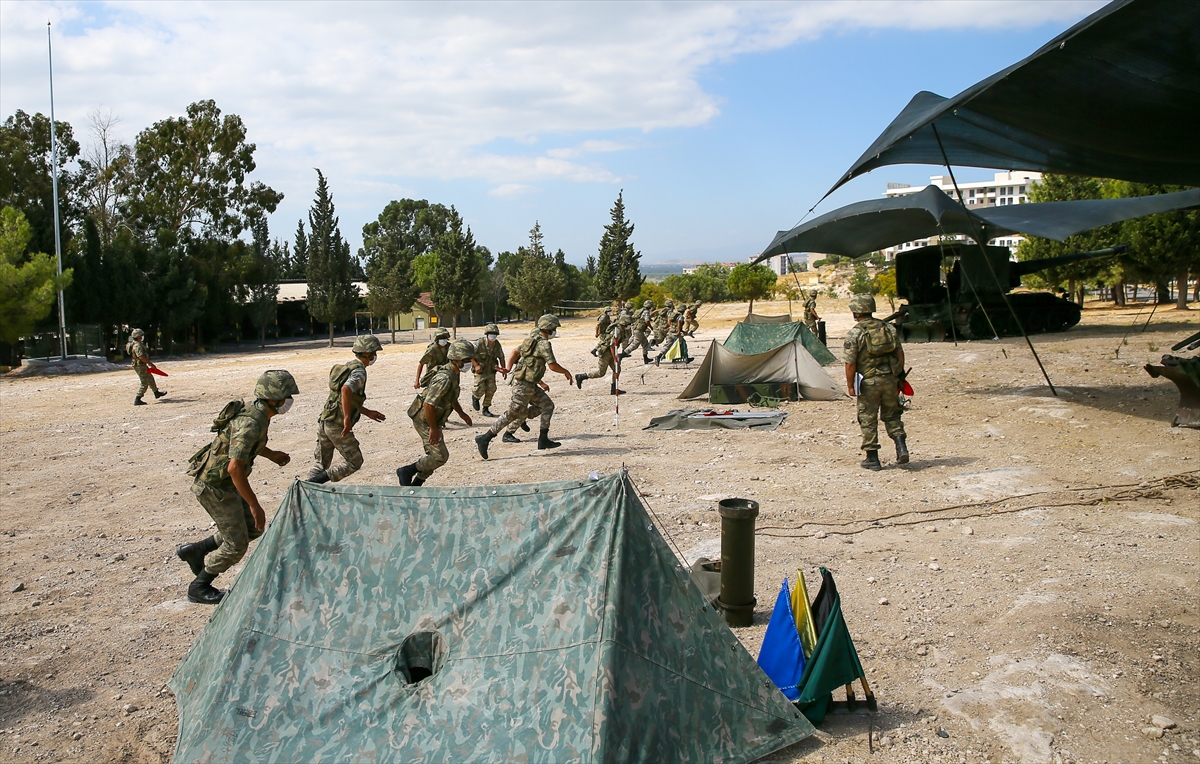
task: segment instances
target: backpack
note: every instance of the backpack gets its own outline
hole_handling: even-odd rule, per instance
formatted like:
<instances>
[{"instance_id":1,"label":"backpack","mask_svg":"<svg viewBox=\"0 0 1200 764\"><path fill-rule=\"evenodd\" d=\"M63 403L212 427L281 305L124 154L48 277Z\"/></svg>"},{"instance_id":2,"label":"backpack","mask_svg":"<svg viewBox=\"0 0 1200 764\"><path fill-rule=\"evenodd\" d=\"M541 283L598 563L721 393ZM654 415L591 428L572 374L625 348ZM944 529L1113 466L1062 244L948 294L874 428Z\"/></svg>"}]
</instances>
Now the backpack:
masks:
<instances>
[{"instance_id":1,"label":"backpack","mask_svg":"<svg viewBox=\"0 0 1200 764\"><path fill-rule=\"evenodd\" d=\"M353 371L363 365L358 359L342 364L336 364L331 368L329 376L329 395L318 421L328 421L336 419L341 409L341 389ZM365 387L361 396L355 394L356 409L361 408L362 402L365 402ZM422 385L427 384L424 380L429 374L423 375ZM362 401L357 401L358 397L362 397Z\"/></svg>"},{"instance_id":2,"label":"backpack","mask_svg":"<svg viewBox=\"0 0 1200 764\"><path fill-rule=\"evenodd\" d=\"M218 433L217 437L194 454L189 460L189 466L186 474L191 477L198 478L206 471L211 456L215 454L219 456L223 451L227 460L229 436L228 431L229 425L245 408L244 401L238 399L229 401L213 421L210 431Z\"/></svg>"},{"instance_id":3,"label":"backpack","mask_svg":"<svg viewBox=\"0 0 1200 764\"><path fill-rule=\"evenodd\" d=\"M863 338L867 352L873 356L885 356L894 353L897 349L897 339L895 331L891 326L881 321L875 320L864 324Z\"/></svg>"}]
</instances>

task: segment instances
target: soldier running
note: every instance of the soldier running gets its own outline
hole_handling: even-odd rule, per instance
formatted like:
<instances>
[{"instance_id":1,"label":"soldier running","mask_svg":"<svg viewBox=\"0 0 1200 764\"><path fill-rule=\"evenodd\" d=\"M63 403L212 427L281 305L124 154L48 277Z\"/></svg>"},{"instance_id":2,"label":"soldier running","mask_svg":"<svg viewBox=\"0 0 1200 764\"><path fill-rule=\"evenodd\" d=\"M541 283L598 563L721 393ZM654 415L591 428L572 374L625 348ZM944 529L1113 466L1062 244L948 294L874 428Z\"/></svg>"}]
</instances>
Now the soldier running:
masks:
<instances>
[{"instance_id":1,"label":"soldier running","mask_svg":"<svg viewBox=\"0 0 1200 764\"><path fill-rule=\"evenodd\" d=\"M467 425L472 425L472 420L459 405L460 377L463 366L472 360L475 354L475 345L467 340L457 340L448 348L447 363L435 369L424 390L415 398L408 411L415 430L421 438L426 454L416 462L397 468L396 473L401 486L421 486L440 467L449 460L449 452L445 444L442 430L451 412L457 412Z\"/></svg>"},{"instance_id":2,"label":"soldier running","mask_svg":"<svg viewBox=\"0 0 1200 764\"><path fill-rule=\"evenodd\" d=\"M338 482L360 469L363 463L361 448L353 429L362 415L380 423L387 418L381 413L365 407L367 374L366 367L373 365L383 346L374 335L366 334L357 337L352 349L355 359L347 363L333 365L329 375L329 395L317 422L317 441L314 453L314 463L306 479L314 483ZM342 456L342 463L330 469L334 449Z\"/></svg>"},{"instance_id":3,"label":"soldier running","mask_svg":"<svg viewBox=\"0 0 1200 764\"><path fill-rule=\"evenodd\" d=\"M433 341L428 345L419 362L413 389L419 389L427 385L435 370L447 362L447 354L450 343L450 331L440 327L435 333Z\"/></svg>"},{"instance_id":4,"label":"soldier running","mask_svg":"<svg viewBox=\"0 0 1200 764\"><path fill-rule=\"evenodd\" d=\"M879 456L878 420L882 418L889 436L895 441L898 464L909 463L909 457L898 394L904 371L904 352L895 328L872 316L877 307L873 295L859 294L850 299L850 308L856 323L845 336L843 356L848 394L857 399L857 415L862 437L862 450L867 454L861 467L875 471L882 469Z\"/></svg>"},{"instance_id":5,"label":"soldier running","mask_svg":"<svg viewBox=\"0 0 1200 764\"><path fill-rule=\"evenodd\" d=\"M143 398L147 389L151 389L156 400L168 394L167 392L158 390L154 377L149 370L159 368L148 359L148 347L145 341L145 335L142 329L136 327L130 334L130 338L126 346L126 350L131 359L131 366L139 378L140 386L134 401L134 405L147 405Z\"/></svg>"},{"instance_id":6,"label":"soldier running","mask_svg":"<svg viewBox=\"0 0 1200 764\"><path fill-rule=\"evenodd\" d=\"M601 338L595 349L598 360L597 370L590 373L574 375L574 382L580 390L584 380L601 378L612 371L613 377L610 388L610 395L625 394L616 388L617 367L619 350L623 341L628 335L630 324L630 318L623 314Z\"/></svg>"},{"instance_id":7,"label":"soldier running","mask_svg":"<svg viewBox=\"0 0 1200 764\"><path fill-rule=\"evenodd\" d=\"M282 467L290 462L289 454L267 448L270 419L289 410L299 390L292 375L285 369L264 372L257 381L254 391L255 400L248 405L239 399L228 403L213 422L212 429L217 434L211 443L190 458L188 475L195 478L191 491L218 527L217 532L201 541L185 544L177 548L177 556L188 564L195 578L188 588L187 598L190 602L215 605L221 601L224 593L212 586L214 579L241 560L247 552L249 542L262 535L266 522L265 513L248 479L256 456L261 455Z\"/></svg>"},{"instance_id":8,"label":"soldier running","mask_svg":"<svg viewBox=\"0 0 1200 764\"><path fill-rule=\"evenodd\" d=\"M509 369L504 364L503 348L498 340L499 330L495 323L488 323L485 328L484 336L475 344L475 380L472 395L472 407L478 411L482 402L482 415L489 417L497 416L489 409L497 389L495 373L500 372L506 380Z\"/></svg>"},{"instance_id":9,"label":"soldier running","mask_svg":"<svg viewBox=\"0 0 1200 764\"><path fill-rule=\"evenodd\" d=\"M488 430L475 438L480 455L486 461L490 442L506 427L504 442L517 442L514 432L525 420L540 416L539 450L557 448L562 444L550 439L548 434L555 406L546 391L550 388L542 381L547 369L565 376L569 385L573 380L571 373L556 362L551 342L561 322L554 314L545 314L538 319L535 330L510 354L509 363L513 377L511 401L508 410L497 419Z\"/></svg>"},{"instance_id":10,"label":"soldier running","mask_svg":"<svg viewBox=\"0 0 1200 764\"><path fill-rule=\"evenodd\" d=\"M653 311L653 338L652 345L656 346L662 344L669 330L669 315L673 310L673 301L670 299L666 299L662 308L657 309Z\"/></svg>"},{"instance_id":11,"label":"soldier running","mask_svg":"<svg viewBox=\"0 0 1200 764\"><path fill-rule=\"evenodd\" d=\"M653 302L648 299L644 301L642 310L635 313L630 327L630 338L626 343L621 353L622 358L631 357L633 350L642 349L643 364L650 364L648 353L650 343L647 337L653 306Z\"/></svg>"}]
</instances>

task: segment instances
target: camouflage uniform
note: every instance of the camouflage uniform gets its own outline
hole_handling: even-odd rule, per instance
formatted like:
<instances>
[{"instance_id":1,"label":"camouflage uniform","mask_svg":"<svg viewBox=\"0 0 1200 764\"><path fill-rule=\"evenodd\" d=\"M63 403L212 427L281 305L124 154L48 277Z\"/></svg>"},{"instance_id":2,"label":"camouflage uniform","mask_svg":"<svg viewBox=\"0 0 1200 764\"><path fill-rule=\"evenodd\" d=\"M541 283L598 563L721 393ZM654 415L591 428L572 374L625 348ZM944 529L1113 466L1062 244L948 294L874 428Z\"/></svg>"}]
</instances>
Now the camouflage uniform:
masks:
<instances>
[{"instance_id":1,"label":"camouflage uniform","mask_svg":"<svg viewBox=\"0 0 1200 764\"><path fill-rule=\"evenodd\" d=\"M365 402L367 375L364 363L356 358L348 363L334 366L330 373L330 388L328 400L318 418L317 439L314 455L315 463L309 473L310 480L324 473L332 483L339 481L359 470L364 461L359 442L353 430L343 437L344 419L340 392L343 387L349 388L351 395L351 428L357 424L361 416L361 408ZM336 448L345 461L334 468L330 468L333 453Z\"/></svg>"},{"instance_id":2,"label":"camouflage uniform","mask_svg":"<svg viewBox=\"0 0 1200 764\"><path fill-rule=\"evenodd\" d=\"M427 347L418 363L425 368L419 381L420 387L425 387L429 382L437 368L446 364L449 347L449 331L444 329L438 329L435 335L435 339Z\"/></svg>"},{"instance_id":3,"label":"camouflage uniform","mask_svg":"<svg viewBox=\"0 0 1200 764\"><path fill-rule=\"evenodd\" d=\"M808 329L816 336L817 331L817 325L818 315L816 311L817 299L817 295L816 290L812 290L805 299L804 306L804 316L803 320Z\"/></svg>"},{"instance_id":4,"label":"camouflage uniform","mask_svg":"<svg viewBox=\"0 0 1200 764\"><path fill-rule=\"evenodd\" d=\"M630 337L622 350L622 355L626 357L630 356L634 350L642 349L643 359L648 362L648 355L649 343L646 333L649 326L652 311L649 306L644 306L642 310L635 314L630 327Z\"/></svg>"},{"instance_id":5,"label":"camouflage uniform","mask_svg":"<svg viewBox=\"0 0 1200 764\"><path fill-rule=\"evenodd\" d=\"M149 366L140 359L149 357L149 349L147 344L144 340L144 333L139 329L135 329L132 333L126 349L131 359L131 366L139 378L140 386L135 397L135 402L141 402L147 388L151 390L156 398L162 397L163 393L158 390L154 377L149 371Z\"/></svg>"},{"instance_id":6,"label":"camouflage uniform","mask_svg":"<svg viewBox=\"0 0 1200 764\"><path fill-rule=\"evenodd\" d=\"M683 333L691 336L699 326L697 318L700 302L698 301L686 307L684 318L684 323L682 329Z\"/></svg>"},{"instance_id":7,"label":"camouflage uniform","mask_svg":"<svg viewBox=\"0 0 1200 764\"><path fill-rule=\"evenodd\" d=\"M525 420L540 416L540 428L548 431L555 408L554 401L536 384L542 380L549 364L556 362L551 342L535 329L519 347L519 358L512 372L512 394L509 409L497 419L488 430L493 437L504 428L511 436Z\"/></svg>"},{"instance_id":8,"label":"camouflage uniform","mask_svg":"<svg viewBox=\"0 0 1200 764\"><path fill-rule=\"evenodd\" d=\"M443 429L446 422L457 404L460 388L459 370L452 364L446 363L435 370L421 394L417 396L409 411L414 428L421 438L424 448L425 455L415 463L417 475L422 482L430 477L435 470L445 464L449 458L449 452L446 446L444 433L437 444L431 444L431 431L425 416L423 404L427 403L434 408L439 429Z\"/></svg>"},{"instance_id":9,"label":"camouflage uniform","mask_svg":"<svg viewBox=\"0 0 1200 764\"><path fill-rule=\"evenodd\" d=\"M504 355L502 346L498 339L489 344L485 336L477 341L475 359L479 365L475 372L475 377L472 395L474 403L481 402L483 410L489 409L497 389L496 376L498 367L503 367L504 361Z\"/></svg>"},{"instance_id":10,"label":"camouflage uniform","mask_svg":"<svg viewBox=\"0 0 1200 764\"><path fill-rule=\"evenodd\" d=\"M622 317L603 334L595 348L598 361L598 369L581 377L588 379L594 379L604 377L611 369L615 371L617 364L617 360L614 356L614 345L619 351L621 340L625 338L629 323L627 317Z\"/></svg>"},{"instance_id":11,"label":"camouflage uniform","mask_svg":"<svg viewBox=\"0 0 1200 764\"><path fill-rule=\"evenodd\" d=\"M665 302L663 307L655 310L652 315L653 319L652 325L653 329L653 345L660 345L664 340L669 330L669 314L673 309L673 303L669 300Z\"/></svg>"},{"instance_id":12,"label":"camouflage uniform","mask_svg":"<svg viewBox=\"0 0 1200 764\"><path fill-rule=\"evenodd\" d=\"M878 319L871 317L858 321L848 332L844 341L843 361L847 364L855 364L857 373L863 376L857 401L857 414L862 436L861 450L868 452L879 451L878 422L881 417L889 436L895 439L903 439L906 433L901 419L902 409L898 401L900 340L895 330ZM876 354L871 353L871 344L877 345L887 334L891 335L895 347L890 353Z\"/></svg>"},{"instance_id":13,"label":"camouflage uniform","mask_svg":"<svg viewBox=\"0 0 1200 764\"><path fill-rule=\"evenodd\" d=\"M602 334L608 329L612 322L613 318L611 306L605 308L601 315L597 319L597 324L595 336L599 337Z\"/></svg>"}]
</instances>

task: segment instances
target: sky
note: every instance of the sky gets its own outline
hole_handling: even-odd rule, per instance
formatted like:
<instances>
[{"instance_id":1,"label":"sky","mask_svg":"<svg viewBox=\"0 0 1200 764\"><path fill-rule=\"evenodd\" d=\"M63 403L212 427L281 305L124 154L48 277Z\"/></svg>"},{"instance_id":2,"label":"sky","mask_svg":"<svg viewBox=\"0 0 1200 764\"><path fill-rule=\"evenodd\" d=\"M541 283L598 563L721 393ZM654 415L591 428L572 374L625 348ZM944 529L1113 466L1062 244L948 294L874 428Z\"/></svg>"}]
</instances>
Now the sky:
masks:
<instances>
[{"instance_id":1,"label":"sky","mask_svg":"<svg viewBox=\"0 0 1200 764\"><path fill-rule=\"evenodd\" d=\"M745 260L800 220L919 90L950 96L1022 58L1105 3L1094 0L1006 0L746 2L458 3L46 2L0 2L0 119L17 111L49 113L46 23L53 23L55 116L71 123L81 144L89 142L88 116L102 111L117 116L116 136L128 143L155 121L183 115L189 103L212 98L223 112L240 115L256 148L253 176L286 196L270 220L272 234L289 240L312 201L319 167L330 183L343 233L357 251L363 229L392 199L415 198L456 206L479 241L494 253L524 245L536 220L548 246L578 265L595 253L617 193L622 194L644 264ZM894 165L855 179L821 202L814 215L883 194L887 181L922 185L945 168ZM959 181L989 179L993 170L956 169Z\"/></svg>"}]
</instances>

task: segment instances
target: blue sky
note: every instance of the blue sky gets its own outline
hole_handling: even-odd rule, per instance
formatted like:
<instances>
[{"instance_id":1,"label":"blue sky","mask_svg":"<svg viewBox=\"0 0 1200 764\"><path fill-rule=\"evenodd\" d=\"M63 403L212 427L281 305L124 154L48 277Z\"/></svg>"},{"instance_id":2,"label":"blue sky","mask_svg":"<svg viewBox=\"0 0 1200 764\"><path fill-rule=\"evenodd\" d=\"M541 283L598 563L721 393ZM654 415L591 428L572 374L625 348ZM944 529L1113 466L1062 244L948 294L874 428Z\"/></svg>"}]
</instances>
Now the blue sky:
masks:
<instances>
[{"instance_id":1,"label":"blue sky","mask_svg":"<svg viewBox=\"0 0 1200 764\"><path fill-rule=\"evenodd\" d=\"M644 262L743 260L800 219L919 89L950 95L1018 60L1098 7L1101 2L960 2L398 4L164 3L0 3L0 111L5 118L17 109L46 112L45 22L54 20L56 109L86 144L88 113L105 108L120 118L117 135L130 143L138 131L204 97L243 117L258 148L256 177L287 195L271 222L274 234L289 237L312 198L317 166L329 177L345 235L357 249L362 229L389 200L409 196L458 206L480 241L495 252L520 246L537 219L549 245L578 264L595 251L612 203L621 188ZM881 194L887 181L923 184L939 167L886 167L850 183L822 203L816 213ZM990 178L990 170L963 169L959 180Z\"/></svg>"}]
</instances>

